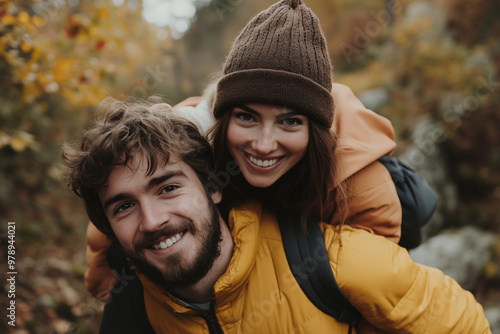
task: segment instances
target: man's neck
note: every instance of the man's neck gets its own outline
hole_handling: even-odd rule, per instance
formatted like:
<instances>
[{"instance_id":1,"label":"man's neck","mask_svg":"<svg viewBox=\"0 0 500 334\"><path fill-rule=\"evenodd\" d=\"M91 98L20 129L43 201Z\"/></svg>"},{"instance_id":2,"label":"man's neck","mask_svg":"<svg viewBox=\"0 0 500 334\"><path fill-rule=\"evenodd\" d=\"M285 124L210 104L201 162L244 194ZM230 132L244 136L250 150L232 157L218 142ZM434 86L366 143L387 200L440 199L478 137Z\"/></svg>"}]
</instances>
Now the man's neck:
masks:
<instances>
[{"instance_id":1,"label":"man's neck","mask_svg":"<svg viewBox=\"0 0 500 334\"><path fill-rule=\"evenodd\" d=\"M195 284L191 286L173 291L173 295L185 302L190 303L207 303L212 299L213 293L213 288L216 282L226 271L232 257L234 243L230 232L225 222L221 220L221 226L222 240L220 244L220 256L215 260L213 265L205 277Z\"/></svg>"}]
</instances>

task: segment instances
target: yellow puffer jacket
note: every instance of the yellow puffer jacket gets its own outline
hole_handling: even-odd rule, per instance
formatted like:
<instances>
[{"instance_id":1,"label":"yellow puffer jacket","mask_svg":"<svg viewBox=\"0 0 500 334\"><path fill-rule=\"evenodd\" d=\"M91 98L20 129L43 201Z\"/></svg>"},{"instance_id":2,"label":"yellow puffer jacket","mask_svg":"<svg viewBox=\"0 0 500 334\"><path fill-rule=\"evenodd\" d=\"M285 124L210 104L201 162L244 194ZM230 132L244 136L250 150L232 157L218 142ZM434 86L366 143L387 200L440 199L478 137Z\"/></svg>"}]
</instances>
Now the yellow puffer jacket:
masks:
<instances>
[{"instance_id":1,"label":"yellow puffer jacket","mask_svg":"<svg viewBox=\"0 0 500 334\"><path fill-rule=\"evenodd\" d=\"M224 333L312 333L348 333L348 327L318 310L301 291L288 266L282 244L278 225L274 215L261 212L260 205L251 203L232 211L228 221L235 244L233 256L226 272L215 284L212 314L188 308L171 296L164 293L144 277L140 276L144 287L146 309L150 320L157 333L209 333L209 323L216 321ZM406 250L383 238L348 226L344 227L339 235L332 225L322 224L325 240L333 271L344 294L369 322L389 333L424 333L428 334L465 333L491 333L482 308L475 300L471 293L463 290L457 283L438 270L413 263Z\"/></svg>"}]
</instances>

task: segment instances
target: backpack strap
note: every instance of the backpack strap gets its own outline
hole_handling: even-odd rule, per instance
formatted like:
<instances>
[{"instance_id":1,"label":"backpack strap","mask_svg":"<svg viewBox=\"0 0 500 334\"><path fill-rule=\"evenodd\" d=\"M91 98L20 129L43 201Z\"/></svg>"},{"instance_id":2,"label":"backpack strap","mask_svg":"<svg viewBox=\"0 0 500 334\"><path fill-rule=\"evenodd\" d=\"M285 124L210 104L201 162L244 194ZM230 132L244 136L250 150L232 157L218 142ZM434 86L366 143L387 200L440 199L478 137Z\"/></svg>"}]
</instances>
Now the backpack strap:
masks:
<instances>
[{"instance_id":1,"label":"backpack strap","mask_svg":"<svg viewBox=\"0 0 500 334\"><path fill-rule=\"evenodd\" d=\"M114 269L121 275L126 275L127 279L123 279L117 283L111 292L110 296L105 306L100 326L99 333L144 334L153 334L155 333L149 321L146 310L144 299L143 286L133 270L129 269L122 248L115 239L108 250L108 260L110 260L110 266Z\"/></svg>"},{"instance_id":2,"label":"backpack strap","mask_svg":"<svg viewBox=\"0 0 500 334\"><path fill-rule=\"evenodd\" d=\"M357 325L361 316L359 312L351 305L340 289L332 271L325 244L323 235L318 222L312 218L308 218L306 232L304 233L300 220L301 214L278 214L277 216L285 252L289 266L298 284L309 299L317 308L341 322L350 324L350 330Z\"/></svg>"}]
</instances>

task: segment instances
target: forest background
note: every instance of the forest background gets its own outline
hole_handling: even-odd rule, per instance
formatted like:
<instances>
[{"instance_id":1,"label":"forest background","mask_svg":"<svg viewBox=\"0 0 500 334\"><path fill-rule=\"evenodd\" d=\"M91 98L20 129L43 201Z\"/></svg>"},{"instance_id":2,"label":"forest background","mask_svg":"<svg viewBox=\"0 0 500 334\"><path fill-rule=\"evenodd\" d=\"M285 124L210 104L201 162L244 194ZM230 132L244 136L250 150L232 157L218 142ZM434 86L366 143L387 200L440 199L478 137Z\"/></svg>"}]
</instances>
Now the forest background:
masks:
<instances>
[{"instance_id":1,"label":"forest background","mask_svg":"<svg viewBox=\"0 0 500 334\"><path fill-rule=\"evenodd\" d=\"M85 262L85 231L88 220L80 199L69 192L62 178L63 171L59 149L64 141L75 141L96 116L95 108L105 96L145 98L156 93L173 105L190 96L199 95L221 67L233 40L250 18L274 2L267 0L163 0L151 1L129 0L41 0L37 1L0 1L0 245L1 249L0 332L25 333L96 333L103 305L88 295L82 285ZM334 68L334 81L348 85L367 105L393 121L398 141L397 154L435 182L444 214L434 232L471 225L494 236L493 257L485 266L477 285L471 290L484 305L500 300L500 79L500 2L490 0L393 0L307 0L306 4L318 15L327 39ZM12 299L16 304L16 327L9 325L4 313ZM445 184L441 190L437 169L424 167L438 159ZM7 280L7 273L15 270L15 298L7 298L12 287Z\"/></svg>"}]
</instances>

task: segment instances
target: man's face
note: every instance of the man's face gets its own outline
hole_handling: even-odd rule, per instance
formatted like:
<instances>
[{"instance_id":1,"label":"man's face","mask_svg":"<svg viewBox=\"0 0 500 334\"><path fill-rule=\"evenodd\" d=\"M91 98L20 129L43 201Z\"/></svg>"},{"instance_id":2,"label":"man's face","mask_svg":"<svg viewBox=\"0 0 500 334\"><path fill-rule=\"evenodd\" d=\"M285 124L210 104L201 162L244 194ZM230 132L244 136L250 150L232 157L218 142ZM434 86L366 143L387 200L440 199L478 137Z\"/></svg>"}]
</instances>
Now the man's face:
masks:
<instances>
[{"instance_id":1,"label":"man's face","mask_svg":"<svg viewBox=\"0 0 500 334\"><path fill-rule=\"evenodd\" d=\"M151 280L168 291L194 284L206 275L220 253L219 245L221 238L221 229L218 211L214 203L218 203L221 198L220 193L212 194L211 199L207 197L203 186L194 171L186 164L179 159L172 159L168 165L160 165L152 175L146 175L147 167L146 159L136 154L128 166L116 166L110 175L107 186L100 191L100 199L112 229L127 255L135 266Z\"/></svg>"}]
</instances>

